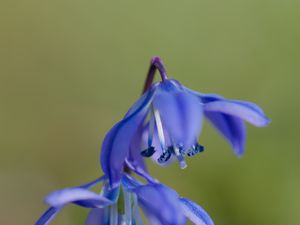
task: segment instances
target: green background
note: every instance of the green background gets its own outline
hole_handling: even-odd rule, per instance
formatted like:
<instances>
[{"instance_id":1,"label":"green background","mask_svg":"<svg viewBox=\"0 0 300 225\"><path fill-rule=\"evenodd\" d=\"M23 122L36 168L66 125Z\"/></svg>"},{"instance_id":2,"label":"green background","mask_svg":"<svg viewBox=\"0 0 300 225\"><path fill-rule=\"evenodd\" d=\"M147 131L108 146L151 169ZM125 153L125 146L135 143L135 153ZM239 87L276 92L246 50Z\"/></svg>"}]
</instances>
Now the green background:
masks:
<instances>
[{"instance_id":1,"label":"green background","mask_svg":"<svg viewBox=\"0 0 300 225\"><path fill-rule=\"evenodd\" d=\"M218 93L229 98L252 101L260 105L272 120L270 126L261 130L248 125L248 137L246 153L241 159L237 158L227 144L207 122L204 126L200 141L208 150L188 161L188 168L181 171L176 164L163 170L149 162L152 174L184 196L195 200L209 212L217 225L300 225L300 152L298 148L299 133L300 37L300 2L296 0L238 0L142 1L62 0L40 1L36 0L16 1L3 0L0 4L0 149L0 225L33 224L46 208L42 198L53 190L86 182L102 174L99 164L99 149L105 134L123 115L140 94L151 56L158 55L163 59L170 77L178 79L185 85L197 91ZM87 210L69 205L52 224L76 225L83 224Z\"/></svg>"}]
</instances>

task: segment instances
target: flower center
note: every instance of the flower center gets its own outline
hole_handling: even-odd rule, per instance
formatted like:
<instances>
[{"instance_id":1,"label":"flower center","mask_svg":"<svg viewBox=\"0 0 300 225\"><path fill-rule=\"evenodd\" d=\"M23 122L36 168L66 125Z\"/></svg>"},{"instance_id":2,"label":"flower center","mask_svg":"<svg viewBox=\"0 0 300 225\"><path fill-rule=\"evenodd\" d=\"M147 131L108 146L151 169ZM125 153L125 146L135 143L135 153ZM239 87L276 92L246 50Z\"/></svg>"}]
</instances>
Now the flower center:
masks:
<instances>
[{"instance_id":1,"label":"flower center","mask_svg":"<svg viewBox=\"0 0 300 225\"><path fill-rule=\"evenodd\" d=\"M157 163L163 164L169 161L173 154L179 162L180 167L183 169L187 167L184 157L186 155L191 157L199 153L204 151L204 147L196 142L190 149L184 149L184 146L175 142L168 134L166 138L166 133L163 127L160 115L158 110L154 109L152 105L151 113L150 111L150 116L148 128L148 148L147 148L140 152L143 157L149 157L153 156L157 149L153 145L153 140L155 131L158 138L160 147L162 152L157 159ZM169 144L166 144L166 139Z\"/></svg>"}]
</instances>

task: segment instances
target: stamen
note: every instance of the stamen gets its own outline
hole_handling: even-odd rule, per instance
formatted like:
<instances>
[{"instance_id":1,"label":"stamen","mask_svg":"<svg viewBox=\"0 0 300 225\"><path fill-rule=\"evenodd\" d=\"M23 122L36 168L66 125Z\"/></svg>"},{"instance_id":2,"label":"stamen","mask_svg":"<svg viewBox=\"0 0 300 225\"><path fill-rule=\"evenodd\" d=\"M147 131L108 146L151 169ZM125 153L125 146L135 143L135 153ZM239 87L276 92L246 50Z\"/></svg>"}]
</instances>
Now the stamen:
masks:
<instances>
[{"instance_id":1,"label":"stamen","mask_svg":"<svg viewBox=\"0 0 300 225\"><path fill-rule=\"evenodd\" d=\"M158 159L158 163L163 163L167 162L170 158L172 154L170 148L169 148L165 150Z\"/></svg>"},{"instance_id":2,"label":"stamen","mask_svg":"<svg viewBox=\"0 0 300 225\"><path fill-rule=\"evenodd\" d=\"M151 157L155 152L155 148L152 146L151 146L146 149L142 151L141 150L141 155L144 157Z\"/></svg>"},{"instance_id":3,"label":"stamen","mask_svg":"<svg viewBox=\"0 0 300 225\"><path fill-rule=\"evenodd\" d=\"M183 148L182 144L175 144L174 140L172 140L173 146L173 151L176 156L179 163L181 169L185 169L187 166L187 165L182 154L181 155L181 151L184 151L179 149L183 149Z\"/></svg>"},{"instance_id":4,"label":"stamen","mask_svg":"<svg viewBox=\"0 0 300 225\"><path fill-rule=\"evenodd\" d=\"M192 147L192 148L187 151L187 155L190 157L191 157L199 153L204 151L204 146L200 145L201 144L196 144L196 145Z\"/></svg>"},{"instance_id":5,"label":"stamen","mask_svg":"<svg viewBox=\"0 0 300 225\"><path fill-rule=\"evenodd\" d=\"M187 165L182 154L180 152L179 148L175 146L174 148L174 152L176 156L178 161L179 161L179 164L181 169L185 169L187 166Z\"/></svg>"},{"instance_id":6,"label":"stamen","mask_svg":"<svg viewBox=\"0 0 300 225\"><path fill-rule=\"evenodd\" d=\"M182 156L185 156L186 152L186 150L184 149L182 144L178 144L180 145L177 145L180 153Z\"/></svg>"}]
</instances>

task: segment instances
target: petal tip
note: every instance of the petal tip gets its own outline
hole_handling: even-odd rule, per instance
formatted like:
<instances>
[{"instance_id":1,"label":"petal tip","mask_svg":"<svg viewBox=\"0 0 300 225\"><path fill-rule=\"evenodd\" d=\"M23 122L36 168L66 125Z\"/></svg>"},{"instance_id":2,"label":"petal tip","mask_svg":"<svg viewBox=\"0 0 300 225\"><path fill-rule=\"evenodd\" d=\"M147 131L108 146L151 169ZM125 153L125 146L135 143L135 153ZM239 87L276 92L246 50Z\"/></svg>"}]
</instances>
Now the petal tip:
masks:
<instances>
[{"instance_id":1,"label":"petal tip","mask_svg":"<svg viewBox=\"0 0 300 225\"><path fill-rule=\"evenodd\" d=\"M242 146L233 146L233 151L234 149L235 154L238 158L242 158L244 154L245 150L245 146L244 145Z\"/></svg>"},{"instance_id":2,"label":"petal tip","mask_svg":"<svg viewBox=\"0 0 300 225\"><path fill-rule=\"evenodd\" d=\"M253 123L252 124L257 127L264 127L268 126L271 122L271 119L266 116L263 116L259 122Z\"/></svg>"}]
</instances>

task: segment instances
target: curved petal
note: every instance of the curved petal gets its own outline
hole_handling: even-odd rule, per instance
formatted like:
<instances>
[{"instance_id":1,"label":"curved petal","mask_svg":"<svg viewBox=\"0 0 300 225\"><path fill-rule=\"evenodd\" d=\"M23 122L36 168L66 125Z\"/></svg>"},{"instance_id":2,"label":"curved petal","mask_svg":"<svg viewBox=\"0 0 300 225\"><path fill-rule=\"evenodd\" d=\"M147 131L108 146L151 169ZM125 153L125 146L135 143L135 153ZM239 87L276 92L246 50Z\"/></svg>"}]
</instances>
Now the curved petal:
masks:
<instances>
[{"instance_id":1,"label":"curved petal","mask_svg":"<svg viewBox=\"0 0 300 225\"><path fill-rule=\"evenodd\" d=\"M71 203L77 204L84 207L103 207L112 203L109 199L106 198L88 190L81 188L66 188L52 193L45 198L46 203L54 207L60 207L66 204Z\"/></svg>"},{"instance_id":2,"label":"curved petal","mask_svg":"<svg viewBox=\"0 0 300 225\"><path fill-rule=\"evenodd\" d=\"M46 225L50 223L55 217L60 210L60 208L51 207L45 212L44 213L35 224L36 225Z\"/></svg>"},{"instance_id":3,"label":"curved petal","mask_svg":"<svg viewBox=\"0 0 300 225\"><path fill-rule=\"evenodd\" d=\"M194 91L187 89L190 93L193 93L199 97L204 104L204 110L206 118L213 124L218 131L222 134L232 147L237 155L241 156L244 152L246 137L246 129L245 124L243 120L246 115L233 109L233 113L224 112L222 106L220 110L213 110L214 104L211 103L228 102L236 104L240 104L250 111L252 110L254 112L251 114L257 114L262 118L260 126L264 124L264 123L268 123L268 119L266 118L262 109L256 105L252 103L243 101L235 100L225 100L223 96L218 95L214 94L208 94L198 93ZM235 115L240 114L242 115Z\"/></svg>"},{"instance_id":4,"label":"curved petal","mask_svg":"<svg viewBox=\"0 0 300 225\"><path fill-rule=\"evenodd\" d=\"M235 100L219 100L204 104L204 110L207 112L217 112L226 114L237 117L246 121L257 127L261 127L265 126L269 124L270 120L266 117L261 108L254 104L253 103Z\"/></svg>"},{"instance_id":5,"label":"curved petal","mask_svg":"<svg viewBox=\"0 0 300 225\"><path fill-rule=\"evenodd\" d=\"M132 138L140 124L141 124L147 113L156 89L152 89L152 90L146 93L146 96L142 102L138 101L134 106L135 110L131 112L122 120L115 125L109 132L106 136L102 145L102 149L100 159L102 168L104 172L108 177L110 182L111 187L114 188L118 186L120 182L122 169L124 164L125 158L128 156L129 148Z\"/></svg>"},{"instance_id":6,"label":"curved petal","mask_svg":"<svg viewBox=\"0 0 300 225\"><path fill-rule=\"evenodd\" d=\"M200 133L202 126L203 109L202 104L199 104L199 99L194 95L182 89L178 88L170 88L170 84L165 81L161 83L159 91L155 97L153 101L154 106L159 112L161 117L162 123L168 132L170 136L176 144L182 144L185 149L189 149L195 142Z\"/></svg>"},{"instance_id":7,"label":"curved petal","mask_svg":"<svg viewBox=\"0 0 300 225\"><path fill-rule=\"evenodd\" d=\"M214 225L213 221L212 220L205 210L195 203L185 198L180 198L180 200L182 207L184 213L187 218L191 220L194 224L199 225Z\"/></svg>"},{"instance_id":8,"label":"curved petal","mask_svg":"<svg viewBox=\"0 0 300 225\"><path fill-rule=\"evenodd\" d=\"M147 185L143 185L138 187L133 191L136 193L139 203L142 207L147 216L158 221L164 225L185 225L185 218L181 210L181 205L179 204L178 197L177 193L173 190L163 185L159 184L151 184Z\"/></svg>"},{"instance_id":9,"label":"curved petal","mask_svg":"<svg viewBox=\"0 0 300 225\"><path fill-rule=\"evenodd\" d=\"M224 97L220 95L211 93L207 94L202 93L194 91L185 87L184 86L184 90L185 90L190 93L198 97L199 99L200 97L201 102L205 104L206 103L212 102L213 101L220 100L224 99Z\"/></svg>"},{"instance_id":10,"label":"curved petal","mask_svg":"<svg viewBox=\"0 0 300 225\"><path fill-rule=\"evenodd\" d=\"M218 131L222 134L232 147L237 155L240 156L244 153L245 144L246 136L246 129L245 124L243 120L235 117L234 116L230 116L223 113L215 112L210 112L206 111L205 114L206 118L213 124Z\"/></svg>"}]
</instances>

